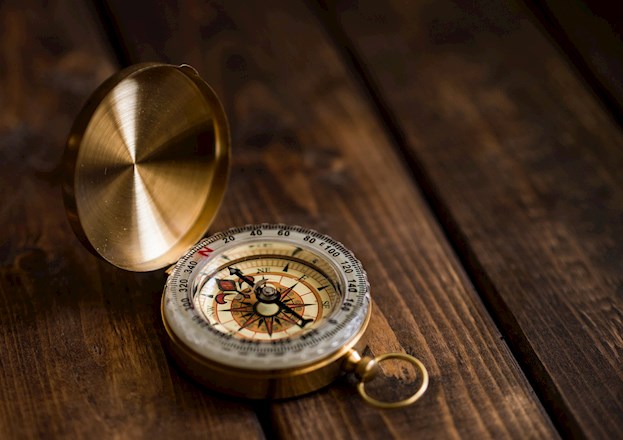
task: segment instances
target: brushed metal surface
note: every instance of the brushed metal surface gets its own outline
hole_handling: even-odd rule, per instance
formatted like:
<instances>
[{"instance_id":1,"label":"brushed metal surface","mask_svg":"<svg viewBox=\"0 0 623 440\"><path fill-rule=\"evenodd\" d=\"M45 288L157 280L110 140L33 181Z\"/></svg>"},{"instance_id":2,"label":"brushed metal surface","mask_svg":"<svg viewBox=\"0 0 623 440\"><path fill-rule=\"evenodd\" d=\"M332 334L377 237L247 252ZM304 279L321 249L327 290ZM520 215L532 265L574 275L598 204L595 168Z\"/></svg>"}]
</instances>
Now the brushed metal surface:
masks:
<instances>
[{"instance_id":1,"label":"brushed metal surface","mask_svg":"<svg viewBox=\"0 0 623 440\"><path fill-rule=\"evenodd\" d=\"M176 66L157 64L143 64L128 68L109 79L94 93L76 120L68 141L65 157L66 177L64 189L68 217L77 235L88 248L109 262L125 270L146 271L158 269L174 262L189 248L203 236L217 211L225 190L229 163L230 145L227 121L219 99L190 66Z\"/></svg>"}]
</instances>

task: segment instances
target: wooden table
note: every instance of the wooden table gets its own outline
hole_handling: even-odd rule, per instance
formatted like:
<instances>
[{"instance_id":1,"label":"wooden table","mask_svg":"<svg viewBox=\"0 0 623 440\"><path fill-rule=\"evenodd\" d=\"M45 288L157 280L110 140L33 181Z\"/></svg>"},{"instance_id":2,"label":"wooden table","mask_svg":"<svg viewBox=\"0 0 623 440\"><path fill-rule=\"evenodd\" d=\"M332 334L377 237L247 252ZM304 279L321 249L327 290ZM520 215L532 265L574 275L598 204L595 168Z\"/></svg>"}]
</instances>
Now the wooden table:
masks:
<instances>
[{"instance_id":1,"label":"wooden table","mask_svg":"<svg viewBox=\"0 0 623 440\"><path fill-rule=\"evenodd\" d=\"M551 0L540 2L464 0L300 2L288 0L199 2L194 0L150 2L142 7L127 1L4 0L0 6L0 438L554 438L623 438L623 170L621 30L609 27L610 7ZM148 60L195 65L222 98L232 126L234 157L226 201L210 232L259 221L298 224L324 231L352 248L368 270L374 302L369 348L372 353L401 350L421 358L432 373L430 389L421 401L405 410L383 411L362 404L348 377L312 395L280 402L244 402L209 393L182 374L165 356L159 312L163 272L138 274L121 271L91 256L72 235L62 207L60 160L69 126L87 96L101 81L123 65ZM399 390L404 371L392 365L384 370L394 391Z\"/></svg>"}]
</instances>

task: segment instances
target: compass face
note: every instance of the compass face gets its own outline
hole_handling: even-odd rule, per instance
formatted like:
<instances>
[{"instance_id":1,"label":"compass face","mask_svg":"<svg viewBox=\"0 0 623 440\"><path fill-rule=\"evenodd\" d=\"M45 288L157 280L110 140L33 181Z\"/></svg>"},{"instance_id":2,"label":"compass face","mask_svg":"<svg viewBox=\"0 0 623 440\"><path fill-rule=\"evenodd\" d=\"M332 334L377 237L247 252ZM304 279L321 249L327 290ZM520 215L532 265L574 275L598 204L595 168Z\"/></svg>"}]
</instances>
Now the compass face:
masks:
<instances>
[{"instance_id":1,"label":"compass face","mask_svg":"<svg viewBox=\"0 0 623 440\"><path fill-rule=\"evenodd\" d=\"M327 236L303 228L280 225L252 225L218 234L200 242L179 261L169 279L165 290L164 315L167 325L182 343L208 360L241 368L266 369L295 367L316 361L338 350L358 333L364 323L369 304L369 291L365 273L350 251Z\"/></svg>"},{"instance_id":2,"label":"compass face","mask_svg":"<svg viewBox=\"0 0 623 440\"><path fill-rule=\"evenodd\" d=\"M329 316L340 299L335 286L336 275L330 267L320 268L311 261L321 261L312 254L300 256L313 257L305 259L291 256L297 249L291 245L267 240L260 245L250 243L234 247L227 254L250 254L225 264L212 273L202 275L204 285L199 284L194 297L194 306L215 329L242 339L272 341L305 333L316 327ZM263 252L259 255L254 255L253 249ZM263 254L269 248L271 254Z\"/></svg>"}]
</instances>

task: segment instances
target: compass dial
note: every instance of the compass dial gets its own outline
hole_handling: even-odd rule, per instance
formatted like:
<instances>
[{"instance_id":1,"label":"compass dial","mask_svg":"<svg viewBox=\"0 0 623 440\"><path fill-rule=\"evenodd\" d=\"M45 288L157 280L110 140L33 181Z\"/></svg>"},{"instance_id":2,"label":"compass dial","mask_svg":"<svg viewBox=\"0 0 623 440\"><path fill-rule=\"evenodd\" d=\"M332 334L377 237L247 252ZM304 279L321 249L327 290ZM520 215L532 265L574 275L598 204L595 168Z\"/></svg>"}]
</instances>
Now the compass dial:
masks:
<instances>
[{"instance_id":1,"label":"compass dial","mask_svg":"<svg viewBox=\"0 0 623 440\"><path fill-rule=\"evenodd\" d=\"M355 336L363 324L369 307L368 283L361 265L343 245L322 234L307 229L282 225L253 225L230 230L201 241L178 262L167 283L163 308L165 321L170 329L183 344L201 356L223 364L243 368L251 362L254 369L267 369L296 367L331 355Z\"/></svg>"},{"instance_id":2,"label":"compass dial","mask_svg":"<svg viewBox=\"0 0 623 440\"><path fill-rule=\"evenodd\" d=\"M227 263L215 272L203 276L204 284L199 286L194 296L194 306L215 329L242 339L261 340L274 340L290 337L307 332L316 327L330 315L340 298L330 276L310 262L289 255L297 249L291 245L271 242L264 242L271 245L271 254L252 256ZM250 245L243 245L239 252L251 251Z\"/></svg>"}]
</instances>

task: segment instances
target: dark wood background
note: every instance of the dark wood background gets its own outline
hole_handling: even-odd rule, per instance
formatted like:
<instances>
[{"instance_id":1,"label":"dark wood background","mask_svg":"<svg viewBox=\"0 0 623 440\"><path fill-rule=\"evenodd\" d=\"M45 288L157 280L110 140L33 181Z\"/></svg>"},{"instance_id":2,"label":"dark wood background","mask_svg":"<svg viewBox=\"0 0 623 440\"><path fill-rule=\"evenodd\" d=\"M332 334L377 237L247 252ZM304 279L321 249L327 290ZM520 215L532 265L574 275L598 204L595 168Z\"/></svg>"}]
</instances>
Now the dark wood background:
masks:
<instances>
[{"instance_id":1,"label":"dark wood background","mask_svg":"<svg viewBox=\"0 0 623 440\"><path fill-rule=\"evenodd\" d=\"M0 438L386 438L623 438L623 168L621 19L609 2L460 0L241 1L164 0L159 2L6 0L0 3ZM310 396L279 402L244 402L209 393L180 373L163 352L159 307L164 273L131 274L107 265L85 251L70 230L62 207L59 164L69 127L87 96L104 78L125 65L145 60L192 64L221 96L231 122L234 156L227 200L210 232L248 223L279 222L305 225L327 233L352 248L368 270L375 307L370 329L370 352L403 351L421 358L432 373L430 389L419 403L403 410L383 411L363 405L348 377ZM405 392L405 372L390 364L384 392Z\"/></svg>"}]
</instances>

